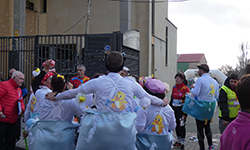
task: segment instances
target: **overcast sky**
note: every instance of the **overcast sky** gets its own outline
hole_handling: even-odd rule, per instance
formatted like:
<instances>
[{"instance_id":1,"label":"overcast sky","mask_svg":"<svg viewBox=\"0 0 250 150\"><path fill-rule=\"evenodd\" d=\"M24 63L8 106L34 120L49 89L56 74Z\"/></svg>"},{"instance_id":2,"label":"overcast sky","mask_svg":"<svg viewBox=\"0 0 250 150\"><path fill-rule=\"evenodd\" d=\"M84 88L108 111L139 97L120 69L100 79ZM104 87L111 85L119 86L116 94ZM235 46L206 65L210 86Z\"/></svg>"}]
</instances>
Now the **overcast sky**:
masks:
<instances>
[{"instance_id":1,"label":"overcast sky","mask_svg":"<svg viewBox=\"0 0 250 150\"><path fill-rule=\"evenodd\" d=\"M204 53L207 61L211 69L215 69L219 68L223 65L227 64L235 67L238 60L238 56L240 56L240 47L241 43L250 42L250 0L190 0L182 2L169 2L169 19L177 28L177 54L196 53Z\"/></svg>"}]
</instances>

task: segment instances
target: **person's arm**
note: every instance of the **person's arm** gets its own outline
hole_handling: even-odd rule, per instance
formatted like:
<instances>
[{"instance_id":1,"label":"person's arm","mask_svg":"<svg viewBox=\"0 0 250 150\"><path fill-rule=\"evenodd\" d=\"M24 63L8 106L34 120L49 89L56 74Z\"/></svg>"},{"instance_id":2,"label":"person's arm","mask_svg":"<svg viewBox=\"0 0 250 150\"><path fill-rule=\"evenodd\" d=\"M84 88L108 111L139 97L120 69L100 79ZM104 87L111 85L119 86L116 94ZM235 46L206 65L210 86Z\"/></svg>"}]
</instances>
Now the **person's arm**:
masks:
<instances>
[{"instance_id":1,"label":"person's arm","mask_svg":"<svg viewBox=\"0 0 250 150\"><path fill-rule=\"evenodd\" d=\"M28 92L26 88L26 84L25 86L24 81L21 87L20 87L22 91L22 95L23 99L27 96Z\"/></svg>"},{"instance_id":2,"label":"person's arm","mask_svg":"<svg viewBox=\"0 0 250 150\"><path fill-rule=\"evenodd\" d=\"M136 94L133 96L139 97L137 98L141 99L145 97L150 99L151 101L151 103L152 105L163 106L167 105L167 103L165 104L163 100L158 98L158 97L148 94L138 83L134 82L135 83L134 85L136 90L134 94Z\"/></svg>"},{"instance_id":3,"label":"person's arm","mask_svg":"<svg viewBox=\"0 0 250 150\"><path fill-rule=\"evenodd\" d=\"M58 93L54 92L46 94L46 99L53 100L63 100L75 98L76 95L81 92L81 93L86 94L90 93L94 93L93 89L95 89L95 79L92 80L87 82L75 89L68 90L61 93Z\"/></svg>"},{"instance_id":4,"label":"person's arm","mask_svg":"<svg viewBox=\"0 0 250 150\"><path fill-rule=\"evenodd\" d=\"M25 107L23 99L24 98L20 95L18 98L18 102L19 101L21 105L21 112L19 112L19 115L25 112ZM17 89L19 90L17 91L22 92L20 88ZM19 105L18 103L18 108L19 106Z\"/></svg>"},{"instance_id":5,"label":"person's arm","mask_svg":"<svg viewBox=\"0 0 250 150\"><path fill-rule=\"evenodd\" d=\"M228 105L227 100L228 102L227 94L222 88L220 91L219 98L219 102L218 102L222 115L222 117L221 118L226 121L229 121L229 112Z\"/></svg>"},{"instance_id":6,"label":"person's arm","mask_svg":"<svg viewBox=\"0 0 250 150\"><path fill-rule=\"evenodd\" d=\"M216 85L215 98L218 99L219 97L219 84Z\"/></svg>"},{"instance_id":7,"label":"person's arm","mask_svg":"<svg viewBox=\"0 0 250 150\"><path fill-rule=\"evenodd\" d=\"M172 131L176 128L176 121L175 116L173 111L171 114L171 119L169 125L169 130L173 130Z\"/></svg>"},{"instance_id":8,"label":"person's arm","mask_svg":"<svg viewBox=\"0 0 250 150\"><path fill-rule=\"evenodd\" d=\"M26 112L25 111L25 107L23 99L20 100L21 104L22 113Z\"/></svg>"},{"instance_id":9,"label":"person's arm","mask_svg":"<svg viewBox=\"0 0 250 150\"><path fill-rule=\"evenodd\" d=\"M169 103L164 103L164 101L163 100L158 98L158 97L151 95L145 92L147 94L144 95L145 97L150 99L151 100L151 104L153 105L160 106L164 106L168 104Z\"/></svg>"},{"instance_id":10,"label":"person's arm","mask_svg":"<svg viewBox=\"0 0 250 150\"><path fill-rule=\"evenodd\" d=\"M75 97L79 92L84 93L85 93L82 87L82 86L77 87L79 88L67 90L61 93L54 92L48 93L45 95L45 98L51 100L68 100L74 98L75 98Z\"/></svg>"},{"instance_id":11,"label":"person's arm","mask_svg":"<svg viewBox=\"0 0 250 150\"><path fill-rule=\"evenodd\" d=\"M33 92L36 93L36 92L39 88L39 86L40 84L43 79L43 78L46 74L46 72L42 70L38 76L34 78L33 82L31 84Z\"/></svg>"},{"instance_id":12,"label":"person's arm","mask_svg":"<svg viewBox=\"0 0 250 150\"><path fill-rule=\"evenodd\" d=\"M137 112L137 116L136 121L137 121L136 128L138 132L138 133L142 133L144 131L146 124L146 122L147 118L144 110L140 107Z\"/></svg>"},{"instance_id":13,"label":"person's arm","mask_svg":"<svg viewBox=\"0 0 250 150\"><path fill-rule=\"evenodd\" d=\"M0 84L0 98L4 96L7 92L6 87L5 89L5 84L1 83ZM4 113L3 112L3 107L1 103L0 104L0 112ZM2 101L1 98L0 101Z\"/></svg>"},{"instance_id":14,"label":"person's arm","mask_svg":"<svg viewBox=\"0 0 250 150\"><path fill-rule=\"evenodd\" d=\"M84 104L78 104L73 100L71 103L71 111L72 111L74 115L81 116L83 114L84 110L86 107Z\"/></svg>"},{"instance_id":15,"label":"person's arm","mask_svg":"<svg viewBox=\"0 0 250 150\"><path fill-rule=\"evenodd\" d=\"M171 95L171 99L169 104L172 108L173 106L172 107L173 99L173 92Z\"/></svg>"},{"instance_id":16,"label":"person's arm","mask_svg":"<svg viewBox=\"0 0 250 150\"><path fill-rule=\"evenodd\" d=\"M26 108L24 115L24 120L26 125L27 120L30 118L31 106L31 102L32 98L34 95L35 94L31 94L27 105Z\"/></svg>"},{"instance_id":17,"label":"person's arm","mask_svg":"<svg viewBox=\"0 0 250 150\"><path fill-rule=\"evenodd\" d=\"M44 68L45 69L41 70L40 74L36 77L34 79L32 83L31 82L32 89L34 93L39 89L39 86L41 82L42 81L44 76L45 76L47 72L49 72L50 67L51 69L51 63L52 59L48 60L44 63Z\"/></svg>"},{"instance_id":18,"label":"person's arm","mask_svg":"<svg viewBox=\"0 0 250 150\"><path fill-rule=\"evenodd\" d=\"M195 84L195 87L190 90L191 93L195 96L199 95L201 86L201 78L198 78Z\"/></svg>"}]
</instances>

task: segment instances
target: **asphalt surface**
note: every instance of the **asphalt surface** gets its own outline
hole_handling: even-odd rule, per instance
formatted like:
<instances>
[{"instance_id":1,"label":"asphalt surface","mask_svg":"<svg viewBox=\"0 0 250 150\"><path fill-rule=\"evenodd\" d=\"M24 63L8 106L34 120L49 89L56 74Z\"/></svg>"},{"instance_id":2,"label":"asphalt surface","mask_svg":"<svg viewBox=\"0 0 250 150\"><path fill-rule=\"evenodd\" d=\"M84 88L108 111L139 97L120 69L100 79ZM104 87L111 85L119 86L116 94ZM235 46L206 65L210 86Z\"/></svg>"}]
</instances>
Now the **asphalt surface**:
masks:
<instances>
[{"instance_id":1,"label":"asphalt surface","mask_svg":"<svg viewBox=\"0 0 250 150\"><path fill-rule=\"evenodd\" d=\"M196 126L195 120L193 117L189 116L188 116L186 124L186 132L185 146L185 150L199 150L199 147L197 139ZM219 150L220 148L220 140L219 140L221 135L219 131L219 120L218 116L219 112L218 108L216 108L215 113L213 118L213 122L211 124L212 133L214 150ZM25 142L23 138L21 138L21 139L17 145L16 146L16 150L26 150L25 146ZM206 138L205 139L205 146L207 150L208 148ZM176 150L181 149L178 147L176 148L172 148L172 150ZM174 131L173 133L173 137L176 138L176 135ZM22 130L25 126L24 123L22 123Z\"/></svg>"}]
</instances>

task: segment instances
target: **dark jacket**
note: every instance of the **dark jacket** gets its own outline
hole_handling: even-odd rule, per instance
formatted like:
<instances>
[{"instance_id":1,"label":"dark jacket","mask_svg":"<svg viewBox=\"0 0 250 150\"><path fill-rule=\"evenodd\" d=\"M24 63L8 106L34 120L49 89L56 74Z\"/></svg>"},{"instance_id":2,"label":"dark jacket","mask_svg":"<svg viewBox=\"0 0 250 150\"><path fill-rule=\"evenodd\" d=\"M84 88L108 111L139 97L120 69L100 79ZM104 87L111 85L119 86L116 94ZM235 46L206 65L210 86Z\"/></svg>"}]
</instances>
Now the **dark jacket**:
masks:
<instances>
[{"instance_id":1,"label":"dark jacket","mask_svg":"<svg viewBox=\"0 0 250 150\"><path fill-rule=\"evenodd\" d=\"M218 117L220 118L227 121L231 121L230 122L234 120L236 118L229 118L229 112L228 105L227 100L228 102L227 93L222 89L220 89L219 96L219 100L218 104L220 109L222 113L222 117ZM235 90L235 88L232 88L230 85L230 81L229 83L230 78L228 77L225 81L224 85L228 87L228 88L233 90L234 92Z\"/></svg>"}]
</instances>

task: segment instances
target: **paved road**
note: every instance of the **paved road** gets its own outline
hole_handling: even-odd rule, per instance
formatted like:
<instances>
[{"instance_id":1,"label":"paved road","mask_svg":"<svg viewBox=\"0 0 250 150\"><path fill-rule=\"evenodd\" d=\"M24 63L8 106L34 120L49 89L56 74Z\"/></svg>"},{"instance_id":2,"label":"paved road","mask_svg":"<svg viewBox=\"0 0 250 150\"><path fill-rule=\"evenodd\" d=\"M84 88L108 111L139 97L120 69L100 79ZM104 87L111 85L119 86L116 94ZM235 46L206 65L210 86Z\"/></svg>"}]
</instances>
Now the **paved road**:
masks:
<instances>
[{"instance_id":1,"label":"paved road","mask_svg":"<svg viewBox=\"0 0 250 150\"><path fill-rule=\"evenodd\" d=\"M187 132L185 140L185 150L199 150L199 148L198 141L192 140L190 140L190 137L196 137L197 139L196 125L194 117L188 116L187 120L186 131ZM215 112L213 119L213 122L211 124L212 134L213 140L214 150L219 150L220 148L220 136L221 136L218 126L219 128L219 119L218 117L219 111L218 107L216 107ZM207 146L208 148L206 137L205 140L205 146L207 150ZM174 138L176 138L176 134L174 132ZM178 148L173 148L173 150L176 150L180 148Z\"/></svg>"}]
</instances>

